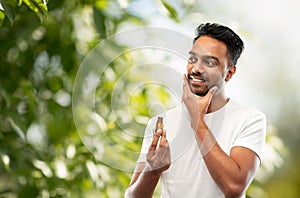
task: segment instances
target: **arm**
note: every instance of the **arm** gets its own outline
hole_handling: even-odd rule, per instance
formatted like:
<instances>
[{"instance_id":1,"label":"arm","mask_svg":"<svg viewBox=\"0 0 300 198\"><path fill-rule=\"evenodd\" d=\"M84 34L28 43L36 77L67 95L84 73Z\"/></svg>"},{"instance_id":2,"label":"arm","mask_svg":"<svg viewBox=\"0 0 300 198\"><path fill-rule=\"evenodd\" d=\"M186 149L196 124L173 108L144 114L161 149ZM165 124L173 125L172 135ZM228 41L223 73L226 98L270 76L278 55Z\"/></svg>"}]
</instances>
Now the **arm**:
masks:
<instances>
[{"instance_id":1,"label":"arm","mask_svg":"<svg viewBox=\"0 0 300 198\"><path fill-rule=\"evenodd\" d=\"M210 174L214 180L218 185L225 195L227 197L237 197L241 195L247 188L250 184L254 177L259 165L259 159L257 155L251 150L241 146L233 147L230 152L230 155L227 155L221 148L218 144L213 136L210 132L205 123L201 120L198 128L196 132L196 137L199 144L199 147L204 157L205 163Z\"/></svg>"},{"instance_id":2,"label":"arm","mask_svg":"<svg viewBox=\"0 0 300 198\"><path fill-rule=\"evenodd\" d=\"M226 197L239 197L247 188L251 182L259 165L259 159L255 152L244 147L238 146L232 148L229 155L223 151L212 134L204 121L204 117L210 104L216 88L211 88L205 97L196 97L190 90L186 77L184 78L183 100L191 116L191 124L195 132L195 136L201 152L204 158L203 158L209 172L215 182L223 192Z\"/></svg>"},{"instance_id":3,"label":"arm","mask_svg":"<svg viewBox=\"0 0 300 198\"><path fill-rule=\"evenodd\" d=\"M144 162L142 163L137 163L135 172L134 173L131 181L127 190L126 189L125 197L131 198L138 197L152 197L154 191L160 177L160 175L153 174L150 170L146 170L146 163Z\"/></svg>"},{"instance_id":4,"label":"arm","mask_svg":"<svg viewBox=\"0 0 300 198\"><path fill-rule=\"evenodd\" d=\"M147 198L147 197L151 198L160 177L163 172L169 168L171 163L170 150L166 136L166 131L158 130L154 135L154 137L147 154L147 162L137 164L134 174L128 188L125 193L125 197L131 198L138 197L143 197ZM159 141L159 145L157 149L157 147Z\"/></svg>"}]
</instances>

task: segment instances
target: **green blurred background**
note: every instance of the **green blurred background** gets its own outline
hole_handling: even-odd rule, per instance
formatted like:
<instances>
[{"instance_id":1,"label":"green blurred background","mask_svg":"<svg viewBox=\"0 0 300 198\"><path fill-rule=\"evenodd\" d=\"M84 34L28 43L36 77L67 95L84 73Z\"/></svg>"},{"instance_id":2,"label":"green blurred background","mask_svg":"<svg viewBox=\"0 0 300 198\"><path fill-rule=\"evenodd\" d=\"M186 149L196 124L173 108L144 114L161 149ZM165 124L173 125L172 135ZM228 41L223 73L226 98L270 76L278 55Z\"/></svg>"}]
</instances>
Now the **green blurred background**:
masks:
<instances>
[{"instance_id":1,"label":"green blurred background","mask_svg":"<svg viewBox=\"0 0 300 198\"><path fill-rule=\"evenodd\" d=\"M298 37L300 32L297 23L299 5L297 1L267 1L261 2L229 0L198 1L194 0L172 1L160 0L33 0L0 0L0 179L0 197L73 197L122 197L133 173L112 167L97 158L97 152L101 156L101 145L109 147L101 138L94 137L93 125L87 133L98 149L91 151L84 145L75 125L72 112L72 101L73 87L78 69L87 54L101 41L119 32L133 28L149 26L169 28L193 37L195 27L200 23L209 21L222 23L233 28L242 36L246 43L246 50L239 63L238 74L229 85L229 95L243 103L254 106L267 114L268 120L268 134L264 161L254 181L247 192L247 197L260 198L294 198L299 197L300 187L299 128L300 102L298 73L295 66L300 63L297 49L300 45ZM102 83L97 89L95 106L106 135L115 144L121 141L127 149L138 152L141 145L141 138L137 136L126 136L120 132L125 128L136 134L143 133L144 127L151 114L150 110L152 99L157 98L167 109L173 97L162 88L153 86L147 87L132 95L129 102L134 116L131 121L138 123L133 127L129 126L116 124L116 120L121 118L112 116L111 107L112 91L119 78L135 64L134 57L129 55L120 56L117 61L111 63L101 78ZM146 76L129 76L124 80L124 90L133 83L147 79ZM123 152L118 156L123 167L132 162L132 157ZM103 53L115 48L126 51L126 46L111 42L111 49L104 49ZM108 150L105 155L113 155L114 149ZM83 109L80 119L84 119L86 115ZM143 56L138 58L143 62Z\"/></svg>"}]
</instances>

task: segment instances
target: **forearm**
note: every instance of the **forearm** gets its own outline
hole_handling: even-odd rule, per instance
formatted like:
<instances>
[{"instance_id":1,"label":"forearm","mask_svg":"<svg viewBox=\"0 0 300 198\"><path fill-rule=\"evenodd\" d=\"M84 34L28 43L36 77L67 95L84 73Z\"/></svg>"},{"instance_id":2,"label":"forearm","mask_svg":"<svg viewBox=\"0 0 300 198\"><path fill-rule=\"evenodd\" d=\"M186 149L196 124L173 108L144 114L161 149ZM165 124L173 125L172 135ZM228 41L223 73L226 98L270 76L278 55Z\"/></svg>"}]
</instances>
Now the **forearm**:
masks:
<instances>
[{"instance_id":1,"label":"forearm","mask_svg":"<svg viewBox=\"0 0 300 198\"><path fill-rule=\"evenodd\" d=\"M146 166L143 171L140 175L138 179L134 183L130 185L126 191L125 196L127 198L141 198L139 197L147 198L151 198L153 194L159 180L160 176L160 174L157 174L152 171L148 170L147 166Z\"/></svg>"},{"instance_id":2,"label":"forearm","mask_svg":"<svg viewBox=\"0 0 300 198\"><path fill-rule=\"evenodd\" d=\"M171 163L171 159L170 150L168 142L166 138L166 131L159 129L154 135L153 139L148 151L146 159L147 162L137 163L134 175L128 189L125 193L126 198L141 198L139 197L147 198L151 198L157 185L157 184L162 173L170 167Z\"/></svg>"},{"instance_id":3,"label":"forearm","mask_svg":"<svg viewBox=\"0 0 300 198\"><path fill-rule=\"evenodd\" d=\"M237 196L242 193L246 186L246 178L245 174L240 168L236 161L223 151L212 134L211 133L203 120L199 124L196 133L196 137L199 147L208 170L210 174L216 183L224 193L226 197L231 197L231 195Z\"/></svg>"}]
</instances>

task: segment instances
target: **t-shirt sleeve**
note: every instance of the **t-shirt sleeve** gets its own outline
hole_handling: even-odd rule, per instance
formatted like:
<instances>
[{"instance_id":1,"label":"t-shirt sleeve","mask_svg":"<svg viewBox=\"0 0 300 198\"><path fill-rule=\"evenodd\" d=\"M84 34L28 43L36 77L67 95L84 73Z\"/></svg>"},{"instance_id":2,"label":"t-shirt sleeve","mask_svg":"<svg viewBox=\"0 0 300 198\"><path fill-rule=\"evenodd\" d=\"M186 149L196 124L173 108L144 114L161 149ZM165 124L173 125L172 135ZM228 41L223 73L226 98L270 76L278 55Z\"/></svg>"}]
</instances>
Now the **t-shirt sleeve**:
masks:
<instances>
[{"instance_id":1,"label":"t-shirt sleeve","mask_svg":"<svg viewBox=\"0 0 300 198\"><path fill-rule=\"evenodd\" d=\"M254 111L245 122L240 132L234 142L232 147L237 146L242 146L247 148L255 152L262 161L263 156L262 155L266 137L266 118L264 114L258 111Z\"/></svg>"},{"instance_id":2,"label":"t-shirt sleeve","mask_svg":"<svg viewBox=\"0 0 300 198\"><path fill-rule=\"evenodd\" d=\"M140 162L146 162L146 156L150 145L152 141L153 136L153 132L155 125L154 119L152 117L148 122L147 126L145 130L144 135L142 146L137 163Z\"/></svg>"}]
</instances>

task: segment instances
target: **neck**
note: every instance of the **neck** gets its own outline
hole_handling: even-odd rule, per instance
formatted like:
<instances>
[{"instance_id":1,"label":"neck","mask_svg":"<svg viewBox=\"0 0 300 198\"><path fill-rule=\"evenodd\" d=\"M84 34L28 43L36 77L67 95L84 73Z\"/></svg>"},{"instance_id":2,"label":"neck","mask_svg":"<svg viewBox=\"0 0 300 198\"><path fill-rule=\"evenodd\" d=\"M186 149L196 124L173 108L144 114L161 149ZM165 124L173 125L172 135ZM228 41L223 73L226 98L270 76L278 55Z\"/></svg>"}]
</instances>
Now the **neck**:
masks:
<instances>
[{"instance_id":1,"label":"neck","mask_svg":"<svg viewBox=\"0 0 300 198\"><path fill-rule=\"evenodd\" d=\"M225 106L229 100L230 99L225 96L225 92L223 91L217 91L217 93L215 93L208 108L207 113L210 113L218 110Z\"/></svg>"}]
</instances>

